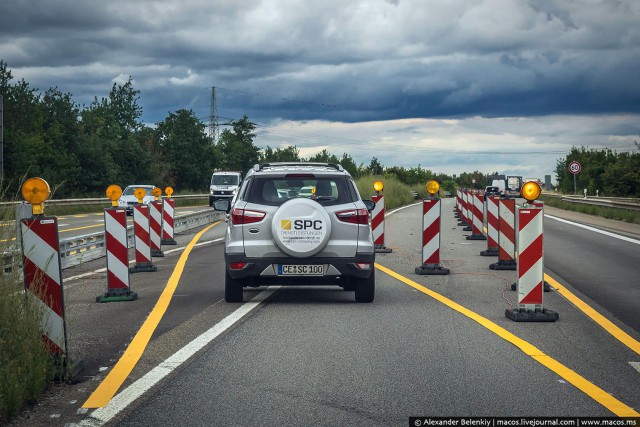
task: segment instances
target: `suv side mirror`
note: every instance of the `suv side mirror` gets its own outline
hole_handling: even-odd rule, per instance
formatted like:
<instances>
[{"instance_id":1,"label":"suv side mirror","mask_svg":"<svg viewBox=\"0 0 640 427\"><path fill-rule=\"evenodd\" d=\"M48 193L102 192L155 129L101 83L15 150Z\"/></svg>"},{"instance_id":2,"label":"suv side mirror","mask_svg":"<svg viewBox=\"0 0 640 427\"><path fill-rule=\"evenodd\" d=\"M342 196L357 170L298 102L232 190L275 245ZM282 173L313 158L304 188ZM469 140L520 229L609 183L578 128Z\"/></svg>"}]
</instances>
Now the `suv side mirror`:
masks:
<instances>
[{"instance_id":1,"label":"suv side mirror","mask_svg":"<svg viewBox=\"0 0 640 427\"><path fill-rule=\"evenodd\" d=\"M219 200L215 201L213 206L216 211L224 211L228 214L230 211L230 200Z\"/></svg>"},{"instance_id":2,"label":"suv side mirror","mask_svg":"<svg viewBox=\"0 0 640 427\"><path fill-rule=\"evenodd\" d=\"M366 207L369 212L372 212L375 207L376 203L374 201L370 200L363 200L363 204L364 203Z\"/></svg>"}]
</instances>

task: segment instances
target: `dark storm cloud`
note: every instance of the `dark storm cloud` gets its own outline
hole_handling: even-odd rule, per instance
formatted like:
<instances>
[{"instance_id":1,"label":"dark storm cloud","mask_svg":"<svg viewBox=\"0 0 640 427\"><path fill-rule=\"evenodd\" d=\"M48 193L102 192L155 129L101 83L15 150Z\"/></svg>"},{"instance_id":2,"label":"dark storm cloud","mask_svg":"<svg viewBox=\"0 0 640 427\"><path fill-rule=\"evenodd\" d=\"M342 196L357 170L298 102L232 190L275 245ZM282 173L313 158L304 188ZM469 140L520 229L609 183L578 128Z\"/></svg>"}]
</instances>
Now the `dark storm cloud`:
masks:
<instances>
[{"instance_id":1,"label":"dark storm cloud","mask_svg":"<svg viewBox=\"0 0 640 427\"><path fill-rule=\"evenodd\" d=\"M225 1L32 1L4 0L0 6L0 55L14 72L42 90L55 85L84 102L107 93L112 83L131 77L142 94L145 121L156 123L176 108L194 108L200 116L209 114L208 88L216 86L230 90L219 90L219 113L234 117L244 114L266 120L277 117L296 120L323 119L335 121L389 120L410 117L508 116L639 112L640 89L636 76L640 63L640 3L633 0L574 1L466 0L426 2L416 0L378 1Z\"/></svg>"}]
</instances>

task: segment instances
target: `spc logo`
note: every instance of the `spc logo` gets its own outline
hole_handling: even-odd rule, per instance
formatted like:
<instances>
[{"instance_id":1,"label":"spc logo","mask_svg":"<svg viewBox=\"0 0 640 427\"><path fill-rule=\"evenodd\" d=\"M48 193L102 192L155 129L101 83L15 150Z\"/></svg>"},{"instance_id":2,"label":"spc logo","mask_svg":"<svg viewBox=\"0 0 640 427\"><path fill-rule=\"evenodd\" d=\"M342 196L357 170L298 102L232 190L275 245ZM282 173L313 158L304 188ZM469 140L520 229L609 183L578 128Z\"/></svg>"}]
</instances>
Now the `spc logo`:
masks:
<instances>
[{"instance_id":1,"label":"spc logo","mask_svg":"<svg viewBox=\"0 0 640 427\"><path fill-rule=\"evenodd\" d=\"M287 219L283 219L285 220L281 220L281 229L284 230L291 230L291 220Z\"/></svg>"},{"instance_id":2,"label":"spc logo","mask_svg":"<svg viewBox=\"0 0 640 427\"><path fill-rule=\"evenodd\" d=\"M292 220L288 219L282 219L281 222L281 230L292 230L292 222L293 222L293 229L298 230L306 230L310 229L317 230L322 230L324 225L322 220L304 220L300 219L292 221Z\"/></svg>"}]
</instances>

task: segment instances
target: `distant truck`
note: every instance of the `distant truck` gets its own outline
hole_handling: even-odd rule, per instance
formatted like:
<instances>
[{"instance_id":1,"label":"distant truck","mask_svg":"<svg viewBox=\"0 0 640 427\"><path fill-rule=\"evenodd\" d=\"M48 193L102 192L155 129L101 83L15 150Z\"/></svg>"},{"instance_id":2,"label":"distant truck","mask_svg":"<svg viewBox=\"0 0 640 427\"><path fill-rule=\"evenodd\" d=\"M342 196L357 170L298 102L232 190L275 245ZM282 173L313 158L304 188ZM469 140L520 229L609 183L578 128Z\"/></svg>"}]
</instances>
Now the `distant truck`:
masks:
<instances>
[{"instance_id":1,"label":"distant truck","mask_svg":"<svg viewBox=\"0 0 640 427\"><path fill-rule=\"evenodd\" d=\"M507 176L507 181L506 194L510 196L516 196L520 195L520 192L523 182L522 176Z\"/></svg>"},{"instance_id":2,"label":"distant truck","mask_svg":"<svg viewBox=\"0 0 640 427\"><path fill-rule=\"evenodd\" d=\"M210 184L209 199L209 205L212 206L216 200L231 200L237 192L242 181L242 173L235 171L217 171L213 173Z\"/></svg>"}]
</instances>

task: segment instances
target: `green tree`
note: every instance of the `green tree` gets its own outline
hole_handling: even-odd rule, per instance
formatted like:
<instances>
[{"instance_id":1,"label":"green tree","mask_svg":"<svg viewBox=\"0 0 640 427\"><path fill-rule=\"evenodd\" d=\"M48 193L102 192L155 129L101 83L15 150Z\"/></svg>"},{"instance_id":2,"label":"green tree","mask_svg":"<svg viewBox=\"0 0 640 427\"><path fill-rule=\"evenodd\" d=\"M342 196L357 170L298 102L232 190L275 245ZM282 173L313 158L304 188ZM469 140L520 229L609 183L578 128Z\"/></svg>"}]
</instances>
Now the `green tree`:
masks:
<instances>
[{"instance_id":1,"label":"green tree","mask_svg":"<svg viewBox=\"0 0 640 427\"><path fill-rule=\"evenodd\" d=\"M164 120L157 125L157 148L163 161L168 165L169 172L166 183L176 187L176 191L183 190L192 190L197 191L205 188L215 164L216 164L215 151L205 130L205 126L195 115L193 111L181 109L171 114Z\"/></svg>"},{"instance_id":2,"label":"green tree","mask_svg":"<svg viewBox=\"0 0 640 427\"><path fill-rule=\"evenodd\" d=\"M233 170L245 172L260 160L260 149L253 144L255 136L253 132L257 126L245 115L242 119L233 121L232 124L232 130L226 129L221 133L218 145L218 150L220 161L220 168L227 170Z\"/></svg>"},{"instance_id":3,"label":"green tree","mask_svg":"<svg viewBox=\"0 0 640 427\"><path fill-rule=\"evenodd\" d=\"M339 163L339 160L337 156L333 154L329 153L327 149L323 149L323 150L315 155L310 157L307 161L313 162L330 163L335 164Z\"/></svg>"},{"instance_id":4,"label":"green tree","mask_svg":"<svg viewBox=\"0 0 640 427\"><path fill-rule=\"evenodd\" d=\"M382 175L384 169L382 165L376 157L373 157L368 167L368 172L375 176L380 175Z\"/></svg>"},{"instance_id":5,"label":"green tree","mask_svg":"<svg viewBox=\"0 0 640 427\"><path fill-rule=\"evenodd\" d=\"M268 146L263 152L261 156L260 163L274 162L293 162L302 161L299 155L299 151L296 146L291 145L283 148L279 148L275 150Z\"/></svg>"}]
</instances>

